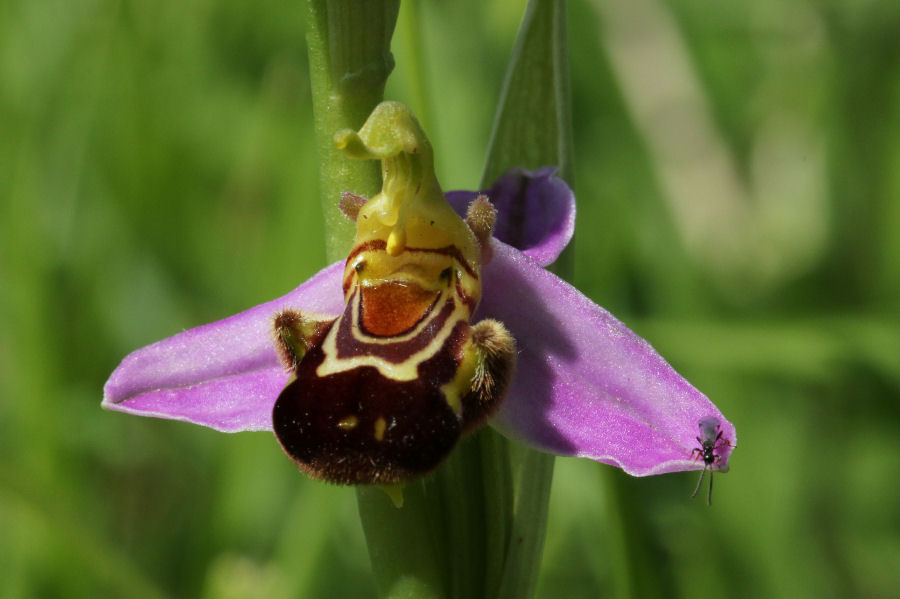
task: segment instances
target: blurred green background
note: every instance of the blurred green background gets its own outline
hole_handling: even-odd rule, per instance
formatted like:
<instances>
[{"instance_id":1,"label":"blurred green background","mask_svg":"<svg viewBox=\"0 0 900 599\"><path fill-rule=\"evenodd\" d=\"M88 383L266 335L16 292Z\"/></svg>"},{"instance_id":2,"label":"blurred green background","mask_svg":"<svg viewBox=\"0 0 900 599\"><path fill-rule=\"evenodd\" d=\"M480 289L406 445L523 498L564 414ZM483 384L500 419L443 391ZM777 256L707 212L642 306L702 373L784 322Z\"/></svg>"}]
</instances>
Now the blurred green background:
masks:
<instances>
[{"instance_id":1,"label":"blurred green background","mask_svg":"<svg viewBox=\"0 0 900 599\"><path fill-rule=\"evenodd\" d=\"M900 587L900 33L900 4L892 0L607 0L571 1L569 15L579 210L575 251L575 283L648 339L736 424L740 438L729 475L717 476L713 507L689 499L697 473L634 480L604 465L558 459L539 597L895 597ZM127 352L186 328L221 318L285 292L325 265L304 41L304 2L277 0L5 0L0 3L0 597L197 597L206 598L375 597L352 490L310 482L296 472L268 433L224 435L194 426L100 411L104 379ZM525 1L420 1L403 8L394 44L397 67L386 95L409 103L431 134L445 189L476 187L506 63Z\"/></svg>"}]
</instances>

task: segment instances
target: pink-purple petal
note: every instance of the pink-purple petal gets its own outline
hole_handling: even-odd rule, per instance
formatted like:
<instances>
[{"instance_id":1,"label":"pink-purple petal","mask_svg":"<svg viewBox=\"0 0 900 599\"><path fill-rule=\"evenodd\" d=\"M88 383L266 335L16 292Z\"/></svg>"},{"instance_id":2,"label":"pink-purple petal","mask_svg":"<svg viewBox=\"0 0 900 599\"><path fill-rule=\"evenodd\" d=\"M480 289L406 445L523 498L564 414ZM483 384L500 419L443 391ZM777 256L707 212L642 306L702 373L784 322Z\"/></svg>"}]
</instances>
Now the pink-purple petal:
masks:
<instances>
[{"instance_id":1,"label":"pink-purple petal","mask_svg":"<svg viewBox=\"0 0 900 599\"><path fill-rule=\"evenodd\" d=\"M556 167L544 167L535 171L515 168L506 172L485 193L498 210L498 217L494 232L496 238L522 251L544 267L553 263L572 238L575 222L575 200L573 192L563 180L555 177ZM457 212L464 217L469 204L481 192L451 191L446 194L447 199Z\"/></svg>"},{"instance_id":2,"label":"pink-purple petal","mask_svg":"<svg viewBox=\"0 0 900 599\"><path fill-rule=\"evenodd\" d=\"M272 411L275 400L290 376L280 364L254 370L244 371L234 375L216 377L184 387L163 388L146 391L130 397L118 403L111 403L104 399L103 406L109 409L136 415L169 419L207 426L222 432L232 432L272 430Z\"/></svg>"},{"instance_id":3,"label":"pink-purple petal","mask_svg":"<svg viewBox=\"0 0 900 599\"><path fill-rule=\"evenodd\" d=\"M343 309L342 284L343 263L335 263L321 271L286 295L222 320L188 330L138 350L126 356L110 377L104 388L103 407L128 413L187 421L227 432L247 430L271 430L271 409L288 376L278 361L272 333L272 319L276 312L289 308L322 315L336 315Z\"/></svg>"},{"instance_id":4,"label":"pink-purple petal","mask_svg":"<svg viewBox=\"0 0 900 599\"><path fill-rule=\"evenodd\" d=\"M720 420L723 437L732 444L716 450L721 459L713 468L724 471L736 440L734 427L706 397L686 381L649 345L603 308L514 248L495 241L493 261L484 269L484 293L479 315L502 320L516 338L519 352L517 371L508 397L492 424L502 432L539 449L560 455L585 457L614 465L635 476L702 468L704 462L694 459L699 420L711 416Z\"/></svg>"}]
</instances>

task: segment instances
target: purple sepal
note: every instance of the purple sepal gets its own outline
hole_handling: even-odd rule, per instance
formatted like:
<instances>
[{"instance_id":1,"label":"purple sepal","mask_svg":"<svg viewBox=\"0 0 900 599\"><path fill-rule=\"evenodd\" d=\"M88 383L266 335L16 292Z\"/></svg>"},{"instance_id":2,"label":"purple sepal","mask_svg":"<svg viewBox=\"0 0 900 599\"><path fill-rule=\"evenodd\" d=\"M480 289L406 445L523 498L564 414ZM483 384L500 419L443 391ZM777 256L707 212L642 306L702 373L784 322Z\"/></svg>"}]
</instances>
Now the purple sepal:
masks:
<instances>
[{"instance_id":1,"label":"purple sepal","mask_svg":"<svg viewBox=\"0 0 900 599\"><path fill-rule=\"evenodd\" d=\"M251 430L271 430L271 409L288 376L276 354L272 328L274 315L282 309L290 308L324 316L339 314L343 308L342 283L343 261L327 267L286 295L222 320L188 330L133 352L124 358L105 384L102 406L108 409L130 413L185 421L227 432Z\"/></svg>"},{"instance_id":2,"label":"purple sepal","mask_svg":"<svg viewBox=\"0 0 900 599\"><path fill-rule=\"evenodd\" d=\"M543 267L553 263L572 238L575 224L575 200L573 192L563 180L554 176L557 167L544 167L533 172L521 168L511 169L505 173L485 193L499 212L493 236L505 243L521 250ZM447 199L457 213L464 217L470 202L478 196L480 192L452 191L446 194Z\"/></svg>"},{"instance_id":3,"label":"purple sepal","mask_svg":"<svg viewBox=\"0 0 900 599\"><path fill-rule=\"evenodd\" d=\"M654 349L603 308L514 248L494 241L494 260L484 268L484 296L475 320L487 316L504 322L518 342L517 371L508 397L491 424L509 436L531 446L557 455L586 457L620 467L629 474L639 476L702 468L704 463L693 456L700 419L714 417L720 420L724 439L731 444L716 451L720 459L713 469L726 470L730 453L736 443L735 428L707 398L678 374Z\"/></svg>"}]
</instances>

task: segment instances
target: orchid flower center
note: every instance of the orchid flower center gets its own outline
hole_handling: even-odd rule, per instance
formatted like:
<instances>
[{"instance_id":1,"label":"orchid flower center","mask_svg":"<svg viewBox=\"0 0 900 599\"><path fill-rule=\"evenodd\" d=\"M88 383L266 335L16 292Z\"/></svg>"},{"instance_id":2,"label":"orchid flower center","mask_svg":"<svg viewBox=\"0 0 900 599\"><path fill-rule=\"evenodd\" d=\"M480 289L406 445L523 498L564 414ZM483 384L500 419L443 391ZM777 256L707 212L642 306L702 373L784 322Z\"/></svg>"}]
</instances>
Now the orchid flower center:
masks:
<instances>
[{"instance_id":1,"label":"orchid flower center","mask_svg":"<svg viewBox=\"0 0 900 599\"><path fill-rule=\"evenodd\" d=\"M491 229L483 224L485 206L473 211L481 217L470 224L459 217L445 199L434 173L432 149L418 123L404 106L389 102L378 105L360 131L344 130L335 135L335 144L352 158L381 160L384 187L377 195L347 213L358 224L354 244L345 264L343 283L345 310L335 320L316 322L298 311L283 311L276 319L276 338L294 378L281 393L273 410L273 428L286 453L308 474L333 482L355 484L397 484L429 472L451 451L461 434L477 429L497 409L506 393L515 358L515 342L500 322L488 320L469 324L481 295L481 257Z\"/></svg>"}]
</instances>

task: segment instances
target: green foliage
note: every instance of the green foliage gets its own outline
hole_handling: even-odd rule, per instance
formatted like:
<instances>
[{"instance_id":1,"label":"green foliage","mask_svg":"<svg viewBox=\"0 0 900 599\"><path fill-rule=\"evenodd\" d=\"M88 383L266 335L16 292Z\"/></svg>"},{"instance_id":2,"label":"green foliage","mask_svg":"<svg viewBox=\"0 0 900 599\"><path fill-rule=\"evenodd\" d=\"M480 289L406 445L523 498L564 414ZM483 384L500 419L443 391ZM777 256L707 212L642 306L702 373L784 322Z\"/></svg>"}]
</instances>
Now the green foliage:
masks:
<instances>
[{"instance_id":1,"label":"green foliage","mask_svg":"<svg viewBox=\"0 0 900 599\"><path fill-rule=\"evenodd\" d=\"M900 6L889 0L588 3L572 0L568 16L579 216L573 266L577 285L640 332L736 423L740 437L729 475L717 476L712 509L689 499L695 474L632 479L604 466L577 460L557 460L539 597L890 597L900 585L900 446L900 120ZM218 598L373 597L375 593L352 491L306 481L264 433L224 435L183 424L130 417L99 410L101 385L123 355L139 346L277 296L326 264L301 3L218 1L8 0L0 9L0 597L189 597ZM422 47L412 61L401 15L387 95L424 115L445 189L478 185L505 68L525 3L421 0L415 7Z\"/></svg>"}]
</instances>

